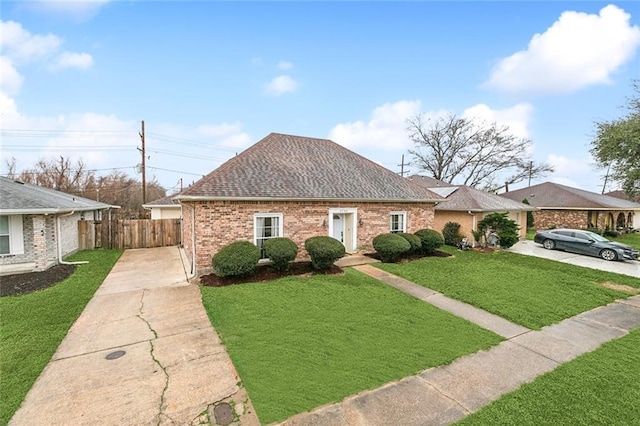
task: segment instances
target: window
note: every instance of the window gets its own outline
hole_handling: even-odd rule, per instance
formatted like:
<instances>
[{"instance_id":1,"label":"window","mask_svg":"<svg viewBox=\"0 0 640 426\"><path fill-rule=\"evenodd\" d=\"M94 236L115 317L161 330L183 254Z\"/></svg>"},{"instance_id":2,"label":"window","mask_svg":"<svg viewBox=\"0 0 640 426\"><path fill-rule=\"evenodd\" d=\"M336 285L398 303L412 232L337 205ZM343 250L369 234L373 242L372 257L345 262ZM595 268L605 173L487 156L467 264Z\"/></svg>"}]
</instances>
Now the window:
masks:
<instances>
[{"instance_id":1,"label":"window","mask_svg":"<svg viewBox=\"0 0 640 426\"><path fill-rule=\"evenodd\" d=\"M9 216L0 216L0 254L10 254L10 245L9 224Z\"/></svg>"},{"instance_id":2,"label":"window","mask_svg":"<svg viewBox=\"0 0 640 426\"><path fill-rule=\"evenodd\" d=\"M406 232L406 212L391 212L390 219L390 233L397 233Z\"/></svg>"},{"instance_id":3,"label":"window","mask_svg":"<svg viewBox=\"0 0 640 426\"><path fill-rule=\"evenodd\" d=\"M22 215L12 215L10 216L0 216L0 255L13 254L23 254L24 250L22 224Z\"/></svg>"},{"instance_id":4,"label":"window","mask_svg":"<svg viewBox=\"0 0 640 426\"><path fill-rule=\"evenodd\" d=\"M254 239L256 246L260 249L261 259L267 258L263 247L264 243L267 239L279 237L283 236L283 215L280 213L260 213L254 215Z\"/></svg>"}]
</instances>

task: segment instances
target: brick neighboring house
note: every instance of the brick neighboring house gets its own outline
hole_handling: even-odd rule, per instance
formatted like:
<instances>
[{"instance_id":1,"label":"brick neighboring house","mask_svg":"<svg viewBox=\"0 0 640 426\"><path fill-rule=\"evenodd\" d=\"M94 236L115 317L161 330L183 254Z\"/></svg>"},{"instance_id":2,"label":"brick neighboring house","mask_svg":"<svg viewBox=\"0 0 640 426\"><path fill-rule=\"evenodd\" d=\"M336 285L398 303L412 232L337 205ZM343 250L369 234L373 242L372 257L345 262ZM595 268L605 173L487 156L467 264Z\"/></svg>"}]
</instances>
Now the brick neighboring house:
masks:
<instances>
[{"instance_id":1,"label":"brick neighboring house","mask_svg":"<svg viewBox=\"0 0 640 426\"><path fill-rule=\"evenodd\" d=\"M27 184L0 176L0 275L18 273L42 271L61 262L65 257L76 252L79 247L77 221L82 220L100 220L103 211L115 207L110 205L39 186Z\"/></svg>"},{"instance_id":2,"label":"brick neighboring house","mask_svg":"<svg viewBox=\"0 0 640 426\"><path fill-rule=\"evenodd\" d=\"M299 257L305 257L304 241L311 236L328 235L340 240L349 254L371 246L372 240L378 234L392 232L414 232L423 228L433 228L435 202L443 201L442 197L329 140L272 133L174 197L183 205L183 240L186 254L192 263L192 273L200 275L211 271L211 257L225 245L238 240L250 241L261 247L266 239L280 236L292 239L300 248Z\"/></svg>"},{"instance_id":3,"label":"brick neighboring house","mask_svg":"<svg viewBox=\"0 0 640 426\"><path fill-rule=\"evenodd\" d=\"M640 204L640 196L636 196L635 198L629 198L625 191L621 190L611 191L606 193L605 195L625 200L634 202ZM636 213L633 217L633 221L630 222L633 229L640 230L640 213Z\"/></svg>"},{"instance_id":4,"label":"brick neighboring house","mask_svg":"<svg viewBox=\"0 0 640 426\"><path fill-rule=\"evenodd\" d=\"M152 220L163 219L182 219L182 207L178 200L173 199L175 196L167 196L143 205L141 206L145 209L150 210Z\"/></svg>"},{"instance_id":5,"label":"brick neighboring house","mask_svg":"<svg viewBox=\"0 0 640 426\"><path fill-rule=\"evenodd\" d=\"M499 195L519 202L526 198L532 206L536 207L540 210L534 213L534 226L539 229L544 229L556 227L563 227L583 229L594 227L603 230L610 229L629 228L640 214L640 204L634 202L550 182L546 182L537 185L508 192Z\"/></svg>"},{"instance_id":6,"label":"brick neighboring house","mask_svg":"<svg viewBox=\"0 0 640 426\"><path fill-rule=\"evenodd\" d=\"M474 242L472 231L477 229L477 223L487 215L493 213L508 213L508 217L517 223L520 228L519 232L521 240L526 237L527 223L527 212L538 210L534 207L515 201L463 185L455 185L433 178L413 174L409 179L427 188L445 198L446 202L438 203L435 207L434 229L441 232L447 222L455 222L460 224L460 233L467 238L469 242Z\"/></svg>"}]
</instances>

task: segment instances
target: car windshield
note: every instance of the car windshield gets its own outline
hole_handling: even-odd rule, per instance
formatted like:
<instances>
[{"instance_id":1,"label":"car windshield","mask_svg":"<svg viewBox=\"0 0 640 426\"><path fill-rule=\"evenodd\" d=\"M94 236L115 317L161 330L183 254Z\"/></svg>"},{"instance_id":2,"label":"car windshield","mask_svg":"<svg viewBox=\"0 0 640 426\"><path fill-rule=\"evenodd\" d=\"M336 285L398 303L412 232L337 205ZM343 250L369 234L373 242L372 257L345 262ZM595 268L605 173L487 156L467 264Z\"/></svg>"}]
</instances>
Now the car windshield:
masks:
<instances>
[{"instance_id":1,"label":"car windshield","mask_svg":"<svg viewBox=\"0 0 640 426\"><path fill-rule=\"evenodd\" d=\"M590 232L586 232L585 234L596 241L601 242L608 242L610 241L606 238L598 234Z\"/></svg>"}]
</instances>

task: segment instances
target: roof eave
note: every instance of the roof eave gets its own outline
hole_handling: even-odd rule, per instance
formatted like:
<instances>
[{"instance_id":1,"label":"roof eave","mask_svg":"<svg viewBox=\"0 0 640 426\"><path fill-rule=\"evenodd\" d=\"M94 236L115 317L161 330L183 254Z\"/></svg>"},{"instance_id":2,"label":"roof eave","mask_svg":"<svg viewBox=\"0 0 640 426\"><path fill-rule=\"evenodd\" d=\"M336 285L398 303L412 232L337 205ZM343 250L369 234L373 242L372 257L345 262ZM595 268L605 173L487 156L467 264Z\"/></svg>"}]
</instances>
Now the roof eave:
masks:
<instances>
[{"instance_id":1,"label":"roof eave","mask_svg":"<svg viewBox=\"0 0 640 426\"><path fill-rule=\"evenodd\" d=\"M29 209L4 209L0 208L0 215L7 215L30 214L57 214L64 213L88 211L101 210L106 210L112 208L120 208L120 206L106 206L108 207L74 208L51 208Z\"/></svg>"}]
</instances>

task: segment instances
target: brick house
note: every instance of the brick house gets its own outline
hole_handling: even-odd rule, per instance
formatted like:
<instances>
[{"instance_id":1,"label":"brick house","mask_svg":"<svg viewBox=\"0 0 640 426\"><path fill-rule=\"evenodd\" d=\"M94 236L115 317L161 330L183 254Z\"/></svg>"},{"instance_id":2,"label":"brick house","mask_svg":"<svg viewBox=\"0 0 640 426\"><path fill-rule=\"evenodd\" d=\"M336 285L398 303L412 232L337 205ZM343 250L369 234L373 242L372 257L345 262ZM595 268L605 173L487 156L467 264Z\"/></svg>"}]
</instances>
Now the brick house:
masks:
<instances>
[{"instance_id":1,"label":"brick house","mask_svg":"<svg viewBox=\"0 0 640 426\"><path fill-rule=\"evenodd\" d=\"M16 181L0 176L0 275L41 271L59 263L67 256L76 252L79 247L77 221L82 220L100 220L103 211L116 207L103 203L49 189Z\"/></svg>"},{"instance_id":2,"label":"brick house","mask_svg":"<svg viewBox=\"0 0 640 426\"><path fill-rule=\"evenodd\" d=\"M238 240L250 241L260 247L266 239L280 236L292 239L300 248L299 257L305 257L304 241L311 236L328 235L340 240L348 253L371 248L372 239L378 234L392 232L414 232L423 228L434 228L434 204L444 198L329 140L272 133L174 197L182 204L183 218L183 240L186 254L192 265L192 273L203 274L211 271L211 257L225 245Z\"/></svg>"},{"instance_id":3,"label":"brick house","mask_svg":"<svg viewBox=\"0 0 640 426\"><path fill-rule=\"evenodd\" d=\"M526 198L531 205L537 207L538 211L534 212L534 226L538 229L545 229L557 227L578 228L578 229L597 228L603 230L610 229L627 228L633 226L636 217L640 215L640 204L626 200L579 189L555 183L547 182L501 194L499 195L519 202Z\"/></svg>"},{"instance_id":4,"label":"brick house","mask_svg":"<svg viewBox=\"0 0 640 426\"><path fill-rule=\"evenodd\" d=\"M519 233L522 240L526 237L527 223L527 212L538 210L534 207L515 201L463 185L453 185L437 179L413 174L409 179L425 187L446 199L446 202L438 203L435 207L434 229L441 232L447 222L455 222L460 224L460 233L467 238L469 242L474 242L472 231L477 229L477 223L487 215L493 213L508 213L508 217L520 227Z\"/></svg>"}]
</instances>

